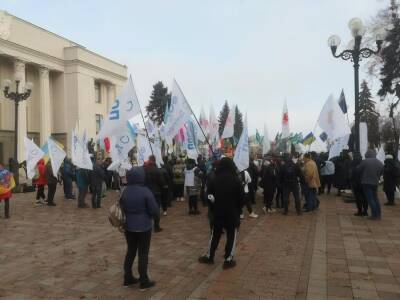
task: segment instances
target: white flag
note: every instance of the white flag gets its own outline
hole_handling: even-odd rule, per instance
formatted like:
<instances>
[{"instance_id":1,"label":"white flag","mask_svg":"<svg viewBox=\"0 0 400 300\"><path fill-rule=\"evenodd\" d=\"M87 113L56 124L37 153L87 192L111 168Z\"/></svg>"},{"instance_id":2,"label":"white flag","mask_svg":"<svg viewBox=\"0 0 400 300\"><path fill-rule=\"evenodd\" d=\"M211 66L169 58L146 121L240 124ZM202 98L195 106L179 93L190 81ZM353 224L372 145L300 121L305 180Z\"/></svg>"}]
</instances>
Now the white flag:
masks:
<instances>
[{"instance_id":1,"label":"white flag","mask_svg":"<svg viewBox=\"0 0 400 300\"><path fill-rule=\"evenodd\" d=\"M27 175L29 179L33 178L35 174L35 168L40 159L42 159L45 154L34 142L26 137L24 137L25 151L26 159Z\"/></svg>"},{"instance_id":2,"label":"white flag","mask_svg":"<svg viewBox=\"0 0 400 300\"><path fill-rule=\"evenodd\" d=\"M85 129L82 139L82 158L81 160L82 164L81 168L91 170L93 170L93 165L88 148L88 142L86 132L86 130Z\"/></svg>"},{"instance_id":3,"label":"white flag","mask_svg":"<svg viewBox=\"0 0 400 300\"><path fill-rule=\"evenodd\" d=\"M321 128L327 135L329 139L334 140L343 136L351 134L350 128L344 114L339 105L337 101L334 100L332 95L330 95L323 108L320 114L318 119L318 123Z\"/></svg>"},{"instance_id":4,"label":"white flag","mask_svg":"<svg viewBox=\"0 0 400 300\"><path fill-rule=\"evenodd\" d=\"M329 153L329 159L340 156L341 152L346 149L348 148L348 143L350 135L348 134L337 139L331 147Z\"/></svg>"},{"instance_id":5,"label":"white flag","mask_svg":"<svg viewBox=\"0 0 400 300\"><path fill-rule=\"evenodd\" d=\"M200 126L202 130L201 131L199 127L197 131L197 137L199 141L204 142L205 140L205 139L204 135L208 135L209 129L209 122L206 116L206 114L203 107L201 107L201 111L199 119Z\"/></svg>"},{"instance_id":6,"label":"white flag","mask_svg":"<svg viewBox=\"0 0 400 300\"><path fill-rule=\"evenodd\" d=\"M209 129L209 133L210 143L214 146L217 142L219 139L219 125L213 105L211 105L210 108L210 112Z\"/></svg>"},{"instance_id":7,"label":"white flag","mask_svg":"<svg viewBox=\"0 0 400 300\"><path fill-rule=\"evenodd\" d=\"M195 126L191 119L185 126L186 127L187 139L186 143L185 144L185 148L187 152L187 156L192 159L196 160L198 156L198 151L196 145L196 135Z\"/></svg>"},{"instance_id":8,"label":"white flag","mask_svg":"<svg viewBox=\"0 0 400 300\"><path fill-rule=\"evenodd\" d=\"M117 161L121 163L128 158L129 151L134 147L135 142L134 138L127 129L125 132L120 134L116 136L112 136L110 140L110 154L113 161Z\"/></svg>"},{"instance_id":9,"label":"white flag","mask_svg":"<svg viewBox=\"0 0 400 300\"><path fill-rule=\"evenodd\" d=\"M289 137L290 135L289 118L288 111L287 102L285 99L284 103L282 117L282 133L281 138L284 139Z\"/></svg>"},{"instance_id":10,"label":"white flag","mask_svg":"<svg viewBox=\"0 0 400 300\"><path fill-rule=\"evenodd\" d=\"M58 171L63 161L66 156L66 154L64 150L54 141L50 138L49 137L47 144L48 144L49 156L50 157L53 174L55 176L57 176Z\"/></svg>"},{"instance_id":11,"label":"white flag","mask_svg":"<svg viewBox=\"0 0 400 300\"><path fill-rule=\"evenodd\" d=\"M365 157L365 153L367 152L368 148L368 128L366 123L364 122L362 122L358 125L360 125L360 132L359 130L360 137L359 135L360 141L360 153L364 159Z\"/></svg>"},{"instance_id":12,"label":"white flag","mask_svg":"<svg viewBox=\"0 0 400 300\"><path fill-rule=\"evenodd\" d=\"M236 106L233 106L230 110L227 118L225 124L224 130L222 135L221 138L224 139L233 137L234 133L235 115Z\"/></svg>"},{"instance_id":13,"label":"white flag","mask_svg":"<svg viewBox=\"0 0 400 300\"><path fill-rule=\"evenodd\" d=\"M262 153L264 155L268 154L269 150L270 152L271 145L270 143L268 131L266 125L264 125L264 132Z\"/></svg>"},{"instance_id":14,"label":"white flag","mask_svg":"<svg viewBox=\"0 0 400 300\"><path fill-rule=\"evenodd\" d=\"M71 159L73 164L78 167L84 169L92 170L93 168L93 164L90 158L90 155L87 147L87 143L86 132L84 134L81 140L79 137L77 128L72 133L72 142L71 147L72 145L71 154Z\"/></svg>"},{"instance_id":15,"label":"white flag","mask_svg":"<svg viewBox=\"0 0 400 300\"><path fill-rule=\"evenodd\" d=\"M176 81L174 79L173 84L171 91L171 104L167 122L165 125L164 132L166 138L172 139L179 131L190 118L191 114L192 114L191 109L184 95Z\"/></svg>"},{"instance_id":16,"label":"white flag","mask_svg":"<svg viewBox=\"0 0 400 300\"><path fill-rule=\"evenodd\" d=\"M376 158L382 162L383 164L384 162L386 157L385 152L383 147L381 146L379 149L378 153L377 154Z\"/></svg>"},{"instance_id":17,"label":"white flag","mask_svg":"<svg viewBox=\"0 0 400 300\"><path fill-rule=\"evenodd\" d=\"M142 134L138 134L137 139L137 158L138 164L139 166L143 166L144 164L153 153L152 154L152 150L150 146L150 143L146 136Z\"/></svg>"},{"instance_id":18,"label":"white flag","mask_svg":"<svg viewBox=\"0 0 400 300\"><path fill-rule=\"evenodd\" d=\"M118 134L121 129L123 130L127 127L127 122L134 117L140 114L140 107L131 76L123 88L121 94L115 101L108 116L103 125L96 139L103 139L106 137L110 137L116 134Z\"/></svg>"},{"instance_id":19,"label":"white flag","mask_svg":"<svg viewBox=\"0 0 400 300\"><path fill-rule=\"evenodd\" d=\"M246 118L243 130L237 146L235 151L234 158L233 160L237 167L240 172L247 169L249 166L249 155L250 157L249 148L248 130L247 121L247 115Z\"/></svg>"}]
</instances>

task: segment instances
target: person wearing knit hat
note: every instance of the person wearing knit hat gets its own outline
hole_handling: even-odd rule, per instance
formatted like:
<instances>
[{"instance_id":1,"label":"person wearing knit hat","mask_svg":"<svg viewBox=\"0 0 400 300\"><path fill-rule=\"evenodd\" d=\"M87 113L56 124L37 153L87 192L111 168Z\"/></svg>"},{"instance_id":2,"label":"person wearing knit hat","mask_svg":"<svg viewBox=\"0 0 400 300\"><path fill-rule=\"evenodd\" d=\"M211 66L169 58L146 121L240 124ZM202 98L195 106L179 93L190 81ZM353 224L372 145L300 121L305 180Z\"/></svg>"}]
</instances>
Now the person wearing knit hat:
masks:
<instances>
[{"instance_id":1,"label":"person wearing knit hat","mask_svg":"<svg viewBox=\"0 0 400 300\"><path fill-rule=\"evenodd\" d=\"M384 204L390 206L391 206L395 205L394 201L395 195L397 176L398 174L396 161L394 160L392 155L388 154L390 155L386 155L384 163L383 178L384 179L383 188L385 192L387 200L388 201Z\"/></svg>"}]
</instances>

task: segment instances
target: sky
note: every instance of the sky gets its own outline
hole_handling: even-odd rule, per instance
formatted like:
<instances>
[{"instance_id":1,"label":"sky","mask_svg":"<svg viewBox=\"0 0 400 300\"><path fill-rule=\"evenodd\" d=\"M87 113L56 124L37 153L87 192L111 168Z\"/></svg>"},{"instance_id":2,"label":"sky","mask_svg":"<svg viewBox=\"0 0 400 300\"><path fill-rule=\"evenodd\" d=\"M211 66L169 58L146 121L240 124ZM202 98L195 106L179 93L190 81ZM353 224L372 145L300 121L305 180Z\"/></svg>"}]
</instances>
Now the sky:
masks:
<instances>
[{"instance_id":1,"label":"sky","mask_svg":"<svg viewBox=\"0 0 400 300\"><path fill-rule=\"evenodd\" d=\"M322 106L330 94L338 98L343 87L350 110L350 120L354 101L353 69L351 62L333 58L326 41L331 34L338 34L342 39L342 48L351 38L347 22L354 17L359 17L366 23L381 9L390 4L388 0L199 0L114 0L61 1L39 0L1 0L0 7L10 13L69 39L113 60L128 66L128 73L132 75L137 93L143 108L147 103L154 84L162 80L167 86L171 86L173 77L177 80L194 111L199 113L202 106L208 112L212 102L218 114L225 100L231 105L236 104L242 112L248 115L249 134L254 134L256 129L262 130L265 123L272 136L280 129L283 103L287 99L291 130L307 133L313 129ZM367 78L365 68L361 67L360 78Z\"/></svg>"}]
</instances>

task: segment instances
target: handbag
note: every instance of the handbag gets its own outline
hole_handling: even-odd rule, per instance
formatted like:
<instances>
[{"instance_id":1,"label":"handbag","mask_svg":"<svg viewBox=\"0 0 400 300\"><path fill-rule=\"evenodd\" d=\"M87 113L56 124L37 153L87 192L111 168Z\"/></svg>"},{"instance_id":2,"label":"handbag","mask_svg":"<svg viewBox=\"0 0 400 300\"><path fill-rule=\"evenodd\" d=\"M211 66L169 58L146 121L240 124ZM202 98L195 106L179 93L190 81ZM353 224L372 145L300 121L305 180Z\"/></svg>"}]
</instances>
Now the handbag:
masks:
<instances>
[{"instance_id":1,"label":"handbag","mask_svg":"<svg viewBox=\"0 0 400 300\"><path fill-rule=\"evenodd\" d=\"M114 203L109 209L109 214L108 219L112 226L117 228L120 232L124 232L124 228L126 219L125 214L121 207L121 201L123 194L124 193L122 193L120 198L114 202Z\"/></svg>"}]
</instances>

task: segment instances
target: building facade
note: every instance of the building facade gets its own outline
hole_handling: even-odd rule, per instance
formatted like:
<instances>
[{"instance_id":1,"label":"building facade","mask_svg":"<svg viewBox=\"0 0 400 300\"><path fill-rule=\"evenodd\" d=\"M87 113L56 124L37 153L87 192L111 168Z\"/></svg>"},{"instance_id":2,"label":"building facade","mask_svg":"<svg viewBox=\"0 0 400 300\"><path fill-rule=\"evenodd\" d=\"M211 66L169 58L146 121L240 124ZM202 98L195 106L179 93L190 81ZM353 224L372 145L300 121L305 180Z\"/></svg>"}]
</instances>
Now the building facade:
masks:
<instances>
[{"instance_id":1,"label":"building facade","mask_svg":"<svg viewBox=\"0 0 400 300\"><path fill-rule=\"evenodd\" d=\"M8 79L12 81L10 92L15 91L15 79L20 80L20 91L24 91L26 83L31 82L33 86L31 95L28 99L19 104L18 131L18 159L21 163L25 159L23 139L27 136L34 139L38 145L42 146L50 135L61 143L69 150L71 142L71 133L73 128L78 125L81 132L85 129L89 138L94 138L116 97L127 79L127 67L88 50L84 47L64 38L0 10L0 84ZM7 163L9 158L13 157L14 149L14 123L15 107L14 102L4 97L2 83L0 97L0 163Z\"/></svg>"}]
</instances>

